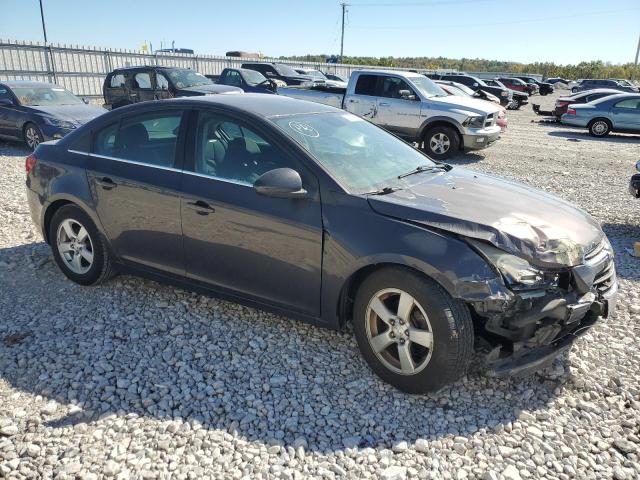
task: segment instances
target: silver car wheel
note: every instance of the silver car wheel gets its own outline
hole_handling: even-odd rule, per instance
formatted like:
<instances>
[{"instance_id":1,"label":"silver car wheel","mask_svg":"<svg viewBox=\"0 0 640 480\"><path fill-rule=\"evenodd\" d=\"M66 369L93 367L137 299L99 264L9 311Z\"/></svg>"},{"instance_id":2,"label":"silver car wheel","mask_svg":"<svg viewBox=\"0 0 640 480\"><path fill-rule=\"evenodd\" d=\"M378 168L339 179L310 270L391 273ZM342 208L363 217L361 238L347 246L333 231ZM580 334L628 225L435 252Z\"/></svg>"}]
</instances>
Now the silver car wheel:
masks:
<instances>
[{"instance_id":1,"label":"silver car wheel","mask_svg":"<svg viewBox=\"0 0 640 480\"><path fill-rule=\"evenodd\" d=\"M402 290L390 288L379 291L371 299L367 307L365 321L367 338L371 347L379 359L387 369L402 375L413 375L421 371L428 365L433 353L433 332L428 318L424 310L414 297Z\"/></svg>"},{"instance_id":2,"label":"silver car wheel","mask_svg":"<svg viewBox=\"0 0 640 480\"><path fill-rule=\"evenodd\" d=\"M444 154L449 150L450 146L450 139L446 134L442 133L437 133L431 137L430 142L430 149L435 153L440 154Z\"/></svg>"},{"instance_id":3,"label":"silver car wheel","mask_svg":"<svg viewBox=\"0 0 640 480\"><path fill-rule=\"evenodd\" d=\"M93 264L94 257L94 253L92 241L86 228L76 220L72 219L66 219L60 223L56 237L56 244L58 251L66 266L73 272L77 274L84 274L88 272Z\"/></svg>"},{"instance_id":4,"label":"silver car wheel","mask_svg":"<svg viewBox=\"0 0 640 480\"><path fill-rule=\"evenodd\" d=\"M592 130L594 134L599 135L603 135L607 132L609 127L608 126L606 122L602 121L596 121L592 126Z\"/></svg>"},{"instance_id":5,"label":"silver car wheel","mask_svg":"<svg viewBox=\"0 0 640 480\"><path fill-rule=\"evenodd\" d=\"M32 126L28 126L25 131L25 137L27 145L32 149L34 149L39 145L40 141L40 137L38 131Z\"/></svg>"}]
</instances>

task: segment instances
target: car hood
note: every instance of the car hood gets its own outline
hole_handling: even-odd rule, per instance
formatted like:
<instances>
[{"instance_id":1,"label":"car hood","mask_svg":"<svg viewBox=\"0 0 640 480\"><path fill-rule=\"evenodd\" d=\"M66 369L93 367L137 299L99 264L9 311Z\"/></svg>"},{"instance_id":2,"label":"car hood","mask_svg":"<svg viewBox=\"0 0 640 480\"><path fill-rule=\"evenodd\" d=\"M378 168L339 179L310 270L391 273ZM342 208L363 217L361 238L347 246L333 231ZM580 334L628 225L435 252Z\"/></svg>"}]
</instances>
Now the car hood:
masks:
<instances>
[{"instance_id":1,"label":"car hood","mask_svg":"<svg viewBox=\"0 0 640 480\"><path fill-rule=\"evenodd\" d=\"M452 96L440 97L434 97L430 100L437 100L440 104L444 103L459 107L459 110L463 112L468 112L484 114L496 113L499 109L494 105L485 101L468 97L455 96L451 95Z\"/></svg>"},{"instance_id":2,"label":"car hood","mask_svg":"<svg viewBox=\"0 0 640 480\"><path fill-rule=\"evenodd\" d=\"M189 95L197 95L220 94L239 93L243 93L243 90L237 87L230 86L217 84L207 84L201 85L179 89L177 91L184 94Z\"/></svg>"},{"instance_id":3,"label":"car hood","mask_svg":"<svg viewBox=\"0 0 640 480\"><path fill-rule=\"evenodd\" d=\"M106 112L107 110L102 107L93 105L83 104L69 105L41 106L29 106L28 108L46 115L60 120L72 122L77 125L81 125Z\"/></svg>"},{"instance_id":4,"label":"car hood","mask_svg":"<svg viewBox=\"0 0 640 480\"><path fill-rule=\"evenodd\" d=\"M598 223L587 213L563 200L539 190L517 183L485 174L472 172L459 167L448 172L424 173L411 176L406 180L419 178L419 183L413 184L387 195L368 196L368 201L372 209L381 214L479 240L485 241L502 250L524 258L536 265L551 267L565 267L581 264L584 256L601 242L604 235Z\"/></svg>"}]
</instances>

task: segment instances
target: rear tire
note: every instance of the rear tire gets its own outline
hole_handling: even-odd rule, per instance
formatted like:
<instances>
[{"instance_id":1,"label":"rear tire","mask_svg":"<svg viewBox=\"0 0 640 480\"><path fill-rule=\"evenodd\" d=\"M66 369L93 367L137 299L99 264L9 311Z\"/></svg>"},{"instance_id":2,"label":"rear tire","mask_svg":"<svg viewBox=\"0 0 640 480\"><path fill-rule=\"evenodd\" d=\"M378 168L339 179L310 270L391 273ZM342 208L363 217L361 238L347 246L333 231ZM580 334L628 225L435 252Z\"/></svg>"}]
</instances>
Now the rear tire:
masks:
<instances>
[{"instance_id":1,"label":"rear tire","mask_svg":"<svg viewBox=\"0 0 640 480\"><path fill-rule=\"evenodd\" d=\"M33 123L29 122L24 126L23 131L23 140L27 147L32 151L36 149L38 145L44 141L44 137L39 127Z\"/></svg>"},{"instance_id":2,"label":"rear tire","mask_svg":"<svg viewBox=\"0 0 640 480\"><path fill-rule=\"evenodd\" d=\"M590 135L597 137L605 137L610 133L611 129L611 125L609 121L603 118L599 118L591 121L588 127Z\"/></svg>"},{"instance_id":3,"label":"rear tire","mask_svg":"<svg viewBox=\"0 0 640 480\"><path fill-rule=\"evenodd\" d=\"M449 158L460 150L460 138L457 131L450 127L444 126L436 126L429 129L424 136L423 145L423 151L432 158L438 160L444 160Z\"/></svg>"},{"instance_id":4,"label":"rear tire","mask_svg":"<svg viewBox=\"0 0 640 480\"><path fill-rule=\"evenodd\" d=\"M49 239L52 249L54 258L58 266L67 277L74 282L86 286L99 284L109 279L114 273L113 260L105 239L89 216L81 209L75 205L65 205L57 210L53 216L49 228Z\"/></svg>"},{"instance_id":5,"label":"rear tire","mask_svg":"<svg viewBox=\"0 0 640 480\"><path fill-rule=\"evenodd\" d=\"M401 390L410 393L424 393L437 390L446 385L455 381L465 374L473 354L474 337L472 320L468 308L462 302L455 300L434 281L402 267L390 267L379 270L364 280L358 291L355 299L353 324L356 337L361 353L371 368L381 379Z\"/></svg>"}]
</instances>

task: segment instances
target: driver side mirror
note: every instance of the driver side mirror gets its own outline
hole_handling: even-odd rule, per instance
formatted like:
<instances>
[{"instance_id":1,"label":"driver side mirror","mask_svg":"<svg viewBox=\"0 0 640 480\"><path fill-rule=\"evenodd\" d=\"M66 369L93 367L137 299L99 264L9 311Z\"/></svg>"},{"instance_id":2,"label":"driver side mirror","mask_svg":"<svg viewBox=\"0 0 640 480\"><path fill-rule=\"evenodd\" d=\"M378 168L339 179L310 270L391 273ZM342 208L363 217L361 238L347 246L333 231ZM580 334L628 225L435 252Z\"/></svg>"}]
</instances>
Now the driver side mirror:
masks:
<instances>
[{"instance_id":1,"label":"driver side mirror","mask_svg":"<svg viewBox=\"0 0 640 480\"><path fill-rule=\"evenodd\" d=\"M399 90L399 95L400 95L402 99L409 100L416 100L416 96L409 90Z\"/></svg>"},{"instance_id":2,"label":"driver side mirror","mask_svg":"<svg viewBox=\"0 0 640 480\"><path fill-rule=\"evenodd\" d=\"M302 185L302 180L298 172L290 168L278 168L266 172L257 179L254 184L254 188L257 193L267 196L283 198L298 198L306 196L307 192Z\"/></svg>"},{"instance_id":3,"label":"driver side mirror","mask_svg":"<svg viewBox=\"0 0 640 480\"><path fill-rule=\"evenodd\" d=\"M480 85L476 82L474 82L472 86L474 88L478 88L479 86Z\"/></svg>"},{"instance_id":4,"label":"driver side mirror","mask_svg":"<svg viewBox=\"0 0 640 480\"><path fill-rule=\"evenodd\" d=\"M83 104L84 103L88 105L90 102L88 98L86 97L82 97Z\"/></svg>"},{"instance_id":5,"label":"driver side mirror","mask_svg":"<svg viewBox=\"0 0 640 480\"><path fill-rule=\"evenodd\" d=\"M4 99L0 99L0 106L14 106L14 103L11 99L7 98L2 98Z\"/></svg>"}]
</instances>

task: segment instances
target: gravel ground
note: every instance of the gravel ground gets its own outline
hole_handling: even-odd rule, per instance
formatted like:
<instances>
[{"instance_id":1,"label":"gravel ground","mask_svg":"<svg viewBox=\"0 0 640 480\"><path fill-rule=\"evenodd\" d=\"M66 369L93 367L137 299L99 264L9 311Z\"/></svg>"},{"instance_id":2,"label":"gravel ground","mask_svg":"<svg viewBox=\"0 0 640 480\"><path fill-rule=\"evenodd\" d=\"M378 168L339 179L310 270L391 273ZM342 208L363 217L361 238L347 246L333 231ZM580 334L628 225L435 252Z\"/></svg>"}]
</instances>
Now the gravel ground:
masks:
<instances>
[{"instance_id":1,"label":"gravel ground","mask_svg":"<svg viewBox=\"0 0 640 480\"><path fill-rule=\"evenodd\" d=\"M618 314L595 327L547 371L522 379L494 380L475 372L436 394L417 396L403 394L377 380L360 357L351 331L335 332L311 327L291 320L137 278L121 276L98 288L83 288L67 281L52 262L50 250L34 232L23 192L25 151L18 145L0 143L0 418L0 478L246 478L519 479L536 478L625 479L640 478L640 355L636 341L640 318L640 261L625 252L640 235L638 204L627 194L627 182L640 153L638 136L614 135L604 140L593 140L582 131L538 122L529 105L519 112L509 112L509 131L492 148L450 162L503 175L552 192L588 210L602 223L616 250L621 289ZM547 107L554 97L533 97Z\"/></svg>"}]
</instances>

